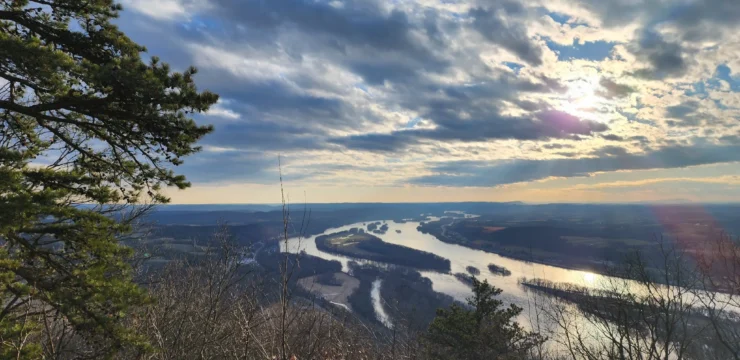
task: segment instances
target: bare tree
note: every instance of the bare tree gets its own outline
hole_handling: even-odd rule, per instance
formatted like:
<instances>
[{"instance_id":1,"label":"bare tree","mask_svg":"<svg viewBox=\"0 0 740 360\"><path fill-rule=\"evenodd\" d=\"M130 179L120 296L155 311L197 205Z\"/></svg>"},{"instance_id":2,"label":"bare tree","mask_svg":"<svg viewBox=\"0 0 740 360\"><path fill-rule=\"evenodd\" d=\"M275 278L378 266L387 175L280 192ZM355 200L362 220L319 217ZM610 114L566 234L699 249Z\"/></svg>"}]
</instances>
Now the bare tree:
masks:
<instances>
[{"instance_id":1,"label":"bare tree","mask_svg":"<svg viewBox=\"0 0 740 360\"><path fill-rule=\"evenodd\" d=\"M701 275L702 285L700 299L711 324L711 328L716 340L716 348L724 348L726 358L740 360L740 247L737 240L722 232L715 232L711 238L705 244L704 251L699 260L699 271Z\"/></svg>"},{"instance_id":2,"label":"bare tree","mask_svg":"<svg viewBox=\"0 0 740 360\"><path fill-rule=\"evenodd\" d=\"M659 238L657 255L649 258L638 252L628 256L621 265L613 269L601 284L599 290L542 281L525 281L528 287L552 295L542 307L543 312L559 331L556 340L572 359L639 359L652 360L720 358L705 350L712 342L713 337L701 298L696 290L701 284L700 274L692 263L685 258L686 254Z\"/></svg>"}]
</instances>

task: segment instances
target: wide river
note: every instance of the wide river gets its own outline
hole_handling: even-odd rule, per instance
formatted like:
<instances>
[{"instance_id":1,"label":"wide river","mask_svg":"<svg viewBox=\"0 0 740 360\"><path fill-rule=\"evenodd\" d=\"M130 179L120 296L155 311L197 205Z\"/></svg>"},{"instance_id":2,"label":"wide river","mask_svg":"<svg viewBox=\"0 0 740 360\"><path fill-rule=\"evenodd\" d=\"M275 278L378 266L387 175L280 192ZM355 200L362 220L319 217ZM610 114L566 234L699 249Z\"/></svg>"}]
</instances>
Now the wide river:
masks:
<instances>
[{"instance_id":1,"label":"wide river","mask_svg":"<svg viewBox=\"0 0 740 360\"><path fill-rule=\"evenodd\" d=\"M417 230L419 222L398 223L380 220L390 226L386 234L378 235L383 241L433 253L451 260L451 274L445 274L429 271L421 271L422 275L432 280L434 290L451 296L463 302L473 293L470 288L455 278L452 274L458 272L466 273L466 266L474 266L480 270L479 279L485 278L492 284L502 289L501 299L507 303L514 303L524 309L521 320L534 318L529 316L529 310L532 306L531 297L517 282L520 277L547 279L556 282L565 282L587 286L597 286L604 276L587 272L521 261L453 244L444 243L432 235L422 233ZM317 249L315 241L317 235L301 239L295 238L289 240L289 248L291 252L305 251L309 254L329 260L336 260L342 262L344 271L348 271L347 262L358 259L323 252ZM491 274L487 267L490 262L511 270L511 276L504 277ZM330 229L323 233L328 234L355 228L367 228L362 222ZM281 250L285 251L284 244Z\"/></svg>"},{"instance_id":2,"label":"wide river","mask_svg":"<svg viewBox=\"0 0 740 360\"><path fill-rule=\"evenodd\" d=\"M617 285L624 281L584 271L573 270L547 265L521 261L440 241L432 235L420 233L417 229L419 222L398 223L380 220L390 227L384 235L374 234L387 242L433 253L451 260L451 274L446 274L422 270L421 274L431 280L435 291L447 294L460 301L464 301L473 294L470 288L451 275L458 272L466 273L466 266L474 266L480 270L479 278L484 278L504 292L499 296L503 302L517 304L523 311L518 318L518 322L525 328L534 329L547 334L553 340L562 338L563 330L539 316L534 295L517 284L520 277L547 279L554 282L562 282L597 288L607 286L613 279ZM291 252L304 251L309 254L329 260L336 260L342 263L344 272L348 271L348 262L361 260L323 252L317 249L315 239L317 235L301 239L295 238L289 240L288 247ZM376 280L373 284L371 297L378 320L389 327L393 327L393 319L389 318L382 305L382 280ZM579 323L578 327L586 334L593 334L591 341L600 341L596 327L578 315L571 324ZM511 271L511 276L504 277L491 274L487 266L492 263L504 267ZM354 228L366 228L365 222L352 224L328 230L322 234L329 234ZM554 353L566 351L561 342L549 340L544 346ZM720 299L726 300L724 294L714 294ZM630 283L630 291L640 292ZM740 309L728 308L726 309L740 312ZM285 251L285 245L281 243L281 250Z\"/></svg>"}]
</instances>

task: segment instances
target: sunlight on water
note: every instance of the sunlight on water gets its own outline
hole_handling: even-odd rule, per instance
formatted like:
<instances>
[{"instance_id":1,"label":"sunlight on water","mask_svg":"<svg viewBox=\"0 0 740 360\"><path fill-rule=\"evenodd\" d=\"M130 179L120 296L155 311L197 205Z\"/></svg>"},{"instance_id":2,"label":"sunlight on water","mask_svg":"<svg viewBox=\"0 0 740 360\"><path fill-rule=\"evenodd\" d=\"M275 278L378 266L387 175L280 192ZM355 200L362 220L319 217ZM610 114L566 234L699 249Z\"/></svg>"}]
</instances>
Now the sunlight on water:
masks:
<instances>
[{"instance_id":1,"label":"sunlight on water","mask_svg":"<svg viewBox=\"0 0 740 360\"><path fill-rule=\"evenodd\" d=\"M602 280L608 277L586 272L517 260L457 245L442 242L432 235L420 233L417 229L419 222L396 223L392 221L385 221L389 228L385 235L374 234L386 242L433 253L451 260L451 270L450 274L425 271L420 273L432 281L434 290L451 296L457 300L464 302L472 293L471 289L451 275L457 272L466 272L466 266L474 266L480 270L480 279L486 279L492 284L502 289L501 299L507 303L513 303L525 309L523 316L528 316L527 309L530 305L530 297L518 283L520 277L541 278L556 282L566 282L586 286L598 287ZM308 254L342 263L344 273L348 271L348 261L356 261L362 264L363 260L323 252L317 249L314 236L302 239L290 239L288 246L290 252L304 251ZM513 275L505 277L493 274L487 268L490 263L509 269ZM329 234L354 228L365 228L361 222L336 228L329 229L323 234ZM281 242L281 252L286 250Z\"/></svg>"},{"instance_id":2,"label":"sunlight on water","mask_svg":"<svg viewBox=\"0 0 740 360\"><path fill-rule=\"evenodd\" d=\"M420 233L417 229L419 222L396 223L392 221L385 221L389 228L386 234L375 234L383 241L433 253L451 260L451 273L443 273L428 271L420 271L422 275L430 279L434 290L451 296L458 301L465 302L472 294L471 288L456 279L452 274L466 271L466 266L474 266L480 270L479 280L485 279L504 292L498 297L507 304L515 304L523 309L517 320L523 327L545 333L549 331L550 336L557 337L561 331L556 325L544 320L537 309L538 301L542 302L545 298L525 289L517 283L521 277L538 278L561 283L569 283L592 288L611 289L615 286L631 292L640 292L633 282L593 273L522 261L504 257L494 254L442 242L432 235ZM341 262L344 273L349 271L348 262L353 261L363 263L367 261L339 255L328 254L317 249L314 236L302 239L294 238L289 240L288 247L290 252L305 251L307 254ZM381 279L373 282L371 297L378 319L388 327L392 327L388 314L383 310ZM580 317L572 319L571 325L577 325L585 333L598 333L593 324ZM488 269L489 263L504 267L511 271L511 276L501 276L491 273ZM361 222L336 228L329 229L323 234L329 234L354 228L366 228ZM555 350L559 350L557 342L548 342ZM285 246L281 242L281 251L285 251Z\"/></svg>"},{"instance_id":3,"label":"sunlight on water","mask_svg":"<svg viewBox=\"0 0 740 360\"><path fill-rule=\"evenodd\" d=\"M583 275L583 279L587 284L592 285L596 282L597 276L596 274L590 273L584 273Z\"/></svg>"}]
</instances>

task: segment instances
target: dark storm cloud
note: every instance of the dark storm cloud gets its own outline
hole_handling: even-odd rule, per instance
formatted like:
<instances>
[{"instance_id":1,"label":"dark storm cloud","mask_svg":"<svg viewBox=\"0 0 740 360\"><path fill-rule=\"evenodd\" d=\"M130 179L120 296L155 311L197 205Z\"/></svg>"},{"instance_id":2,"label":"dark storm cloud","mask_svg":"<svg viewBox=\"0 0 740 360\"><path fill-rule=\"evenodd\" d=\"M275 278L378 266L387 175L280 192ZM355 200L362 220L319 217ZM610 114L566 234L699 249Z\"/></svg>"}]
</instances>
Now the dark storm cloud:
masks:
<instances>
[{"instance_id":1,"label":"dark storm cloud","mask_svg":"<svg viewBox=\"0 0 740 360\"><path fill-rule=\"evenodd\" d=\"M468 15L473 18L473 28L479 32L483 37L492 43L499 45L515 54L521 59L531 65L536 66L542 64L542 50L528 36L526 27L509 16L509 11L519 11L519 8L512 8L514 3L508 3L510 7L502 7L500 12L497 8L475 8L470 10Z\"/></svg>"},{"instance_id":2,"label":"dark storm cloud","mask_svg":"<svg viewBox=\"0 0 740 360\"><path fill-rule=\"evenodd\" d=\"M491 186L531 181L552 177L583 177L595 172L605 172L623 170L635 170L677 168L700 165L740 161L740 146L706 146L702 147L680 146L669 147L641 154L630 154L612 149L607 149L608 157L541 160L508 160L490 162L470 161L448 162L432 165L431 169L435 174L410 179L412 184L439 186Z\"/></svg>"}]
</instances>

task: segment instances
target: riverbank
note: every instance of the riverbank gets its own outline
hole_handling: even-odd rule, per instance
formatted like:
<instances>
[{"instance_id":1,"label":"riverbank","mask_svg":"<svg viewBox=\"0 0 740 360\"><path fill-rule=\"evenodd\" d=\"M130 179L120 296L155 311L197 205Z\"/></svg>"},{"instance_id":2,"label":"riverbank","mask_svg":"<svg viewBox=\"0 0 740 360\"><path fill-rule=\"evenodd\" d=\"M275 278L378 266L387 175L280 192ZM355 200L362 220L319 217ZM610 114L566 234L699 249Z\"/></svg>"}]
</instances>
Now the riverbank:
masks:
<instances>
[{"instance_id":1,"label":"riverbank","mask_svg":"<svg viewBox=\"0 0 740 360\"><path fill-rule=\"evenodd\" d=\"M452 228L457 224L454 219L442 219L437 221L423 222L416 228L419 232L433 236L439 241L489 253L512 259L529 263L534 263L558 267L571 270L585 271L609 276L609 269L614 263L606 260L597 260L592 256L583 256L583 252L575 252L569 248L558 251L556 246L549 249L511 245L504 245L505 242L489 241L484 241L477 237L473 240ZM502 227L481 227L484 233L492 233L506 229ZM511 242L515 243L519 240L520 236L515 236Z\"/></svg>"},{"instance_id":2,"label":"riverbank","mask_svg":"<svg viewBox=\"0 0 740 360\"><path fill-rule=\"evenodd\" d=\"M355 229L348 230L316 237L315 241L317 249L327 252L367 260L382 262L395 265L412 267L423 270L432 270L442 272L450 272L450 260L434 254L399 245L384 242L379 238L369 233L359 232Z\"/></svg>"}]
</instances>

